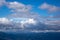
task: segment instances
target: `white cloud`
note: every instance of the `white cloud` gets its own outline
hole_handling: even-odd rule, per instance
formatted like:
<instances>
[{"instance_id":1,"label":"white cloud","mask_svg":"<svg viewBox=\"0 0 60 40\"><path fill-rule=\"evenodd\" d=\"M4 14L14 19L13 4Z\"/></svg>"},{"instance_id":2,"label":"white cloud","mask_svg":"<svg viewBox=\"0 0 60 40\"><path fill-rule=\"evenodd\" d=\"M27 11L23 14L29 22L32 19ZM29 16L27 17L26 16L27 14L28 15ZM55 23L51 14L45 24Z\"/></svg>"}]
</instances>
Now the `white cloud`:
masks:
<instances>
[{"instance_id":1,"label":"white cloud","mask_svg":"<svg viewBox=\"0 0 60 40\"><path fill-rule=\"evenodd\" d=\"M59 7L52 5L45 3L44 3L38 7L41 9L46 10L48 10L50 12L54 12L60 10L60 7Z\"/></svg>"},{"instance_id":2,"label":"white cloud","mask_svg":"<svg viewBox=\"0 0 60 40\"><path fill-rule=\"evenodd\" d=\"M36 25L36 20L35 20L32 18L28 18L28 19L20 21L22 29L23 28L24 28L25 23L26 24L29 24Z\"/></svg>"},{"instance_id":3,"label":"white cloud","mask_svg":"<svg viewBox=\"0 0 60 40\"><path fill-rule=\"evenodd\" d=\"M10 21L6 18L0 18L0 23L5 24L9 24Z\"/></svg>"},{"instance_id":4,"label":"white cloud","mask_svg":"<svg viewBox=\"0 0 60 40\"><path fill-rule=\"evenodd\" d=\"M47 25L56 25L60 26L60 20L55 20L47 19L42 22L43 23Z\"/></svg>"},{"instance_id":5,"label":"white cloud","mask_svg":"<svg viewBox=\"0 0 60 40\"><path fill-rule=\"evenodd\" d=\"M11 9L12 9L13 12L26 12L31 10L32 6L30 5L26 5L22 3L16 2L17 1L13 2L9 2L9 4L7 6Z\"/></svg>"},{"instance_id":6,"label":"white cloud","mask_svg":"<svg viewBox=\"0 0 60 40\"><path fill-rule=\"evenodd\" d=\"M32 24L36 24L36 21L32 18L33 19L29 19L27 22L27 23Z\"/></svg>"},{"instance_id":7,"label":"white cloud","mask_svg":"<svg viewBox=\"0 0 60 40\"><path fill-rule=\"evenodd\" d=\"M18 26L24 28L24 24L28 23L27 24L37 24L37 22L40 22L41 23L43 22L44 24L47 24L47 25L56 25L57 24L57 25L60 25L60 20L51 20L49 21L47 19L45 20L45 18L44 19L39 15L35 13L31 13L31 12L29 12L31 9L33 7L31 5L26 5L18 2L8 2L8 5L7 6L8 6L8 8L12 9L13 12L15 12L15 14L11 14L11 15L10 14L8 18L11 17L11 18L25 18L26 19L26 18L32 18L32 19L29 19L24 21L23 20L19 22L21 23L21 25L20 24ZM56 11L59 10L59 7L53 6L46 3L45 3L38 7L42 9L48 10L50 12ZM6 18L0 18L0 23L3 23L3 24L10 24L10 21L12 21L13 22L14 20L13 21ZM1 2L0 5L4 3L2 1L0 1ZM24 12L24 13L20 13L20 12ZM19 21L17 21L17 25ZM28 13L25 13L25 12L28 12ZM36 19L34 20L34 19ZM37 20L35 21L35 20ZM36 21L38 21L36 22ZM52 16L51 17L52 17ZM39 26L40 26L40 25ZM37 31L36 31L37 32Z\"/></svg>"},{"instance_id":8,"label":"white cloud","mask_svg":"<svg viewBox=\"0 0 60 40\"><path fill-rule=\"evenodd\" d=\"M60 30L33 30L29 32L41 33L40 32L46 33L49 32L60 32Z\"/></svg>"},{"instance_id":9,"label":"white cloud","mask_svg":"<svg viewBox=\"0 0 60 40\"><path fill-rule=\"evenodd\" d=\"M4 5L6 2L5 0L0 0L0 6Z\"/></svg>"}]
</instances>

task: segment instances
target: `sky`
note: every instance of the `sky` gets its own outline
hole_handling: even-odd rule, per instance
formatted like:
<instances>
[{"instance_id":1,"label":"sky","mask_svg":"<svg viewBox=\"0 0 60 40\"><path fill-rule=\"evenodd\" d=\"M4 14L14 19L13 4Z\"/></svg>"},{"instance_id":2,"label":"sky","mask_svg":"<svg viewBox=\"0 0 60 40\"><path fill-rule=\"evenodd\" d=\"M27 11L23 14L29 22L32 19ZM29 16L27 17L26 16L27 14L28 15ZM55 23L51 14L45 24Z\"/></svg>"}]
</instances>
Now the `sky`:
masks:
<instances>
[{"instance_id":1,"label":"sky","mask_svg":"<svg viewBox=\"0 0 60 40\"><path fill-rule=\"evenodd\" d=\"M17 27L22 27L23 30L25 28L24 26L26 26L26 28L31 28L32 29L32 28L34 29L37 28L37 29L40 29L41 28L41 29L45 29L46 27L47 29L59 29L60 30L60 0L0 0L0 24L8 25L9 28L9 25L17 23L16 25L13 25L13 28L14 26L18 26L16 27L17 28ZM47 25L49 26L47 27ZM31 25L33 25L31 26ZM27 27L27 26L29 26ZM33 27L32 27L33 26ZM3 28L4 29L4 28Z\"/></svg>"},{"instance_id":2,"label":"sky","mask_svg":"<svg viewBox=\"0 0 60 40\"><path fill-rule=\"evenodd\" d=\"M27 11L27 10L31 12L35 12L35 13L38 13L40 15L45 17L47 17L47 16L54 16L55 17L55 16L59 16L60 15L60 11L59 10L60 10L60 0L2 0L0 1L0 17L4 17L13 13L12 11L13 11L13 9L15 10L20 10L16 8L11 7L13 4L15 7L18 6L21 3L22 5L25 5L27 7L28 6L28 9L26 10ZM17 5L15 6L15 3L17 3ZM10 3L12 3L11 5ZM16 2L14 3L14 2ZM21 10L22 10L22 9Z\"/></svg>"}]
</instances>

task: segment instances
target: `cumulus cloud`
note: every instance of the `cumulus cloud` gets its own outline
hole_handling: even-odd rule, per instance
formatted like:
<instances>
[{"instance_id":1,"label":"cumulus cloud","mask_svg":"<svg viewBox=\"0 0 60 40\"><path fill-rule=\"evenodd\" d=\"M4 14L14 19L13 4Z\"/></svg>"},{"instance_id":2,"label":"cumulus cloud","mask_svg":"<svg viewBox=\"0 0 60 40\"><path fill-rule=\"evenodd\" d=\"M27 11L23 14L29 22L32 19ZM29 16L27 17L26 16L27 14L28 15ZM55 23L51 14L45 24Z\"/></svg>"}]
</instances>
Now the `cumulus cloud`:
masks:
<instances>
[{"instance_id":1,"label":"cumulus cloud","mask_svg":"<svg viewBox=\"0 0 60 40\"><path fill-rule=\"evenodd\" d=\"M7 6L8 6L8 8L12 9L12 12L26 12L31 10L32 6L30 5L26 5L22 3L14 1L15 2L9 2Z\"/></svg>"},{"instance_id":2,"label":"cumulus cloud","mask_svg":"<svg viewBox=\"0 0 60 40\"><path fill-rule=\"evenodd\" d=\"M44 23L48 25L60 25L60 20L45 20L45 22Z\"/></svg>"},{"instance_id":3,"label":"cumulus cloud","mask_svg":"<svg viewBox=\"0 0 60 40\"><path fill-rule=\"evenodd\" d=\"M54 12L60 10L60 7L59 7L52 5L45 3L44 3L38 7L41 9L46 10L48 10L50 12Z\"/></svg>"},{"instance_id":4,"label":"cumulus cloud","mask_svg":"<svg viewBox=\"0 0 60 40\"><path fill-rule=\"evenodd\" d=\"M29 24L36 24L36 21L33 19L28 19L25 21L21 21L22 24L28 23Z\"/></svg>"},{"instance_id":5,"label":"cumulus cloud","mask_svg":"<svg viewBox=\"0 0 60 40\"><path fill-rule=\"evenodd\" d=\"M35 25L37 20L40 18L40 15L39 15L35 13L16 13L9 15L8 18L10 18L14 19L12 20L18 23L21 23L20 27L21 26L23 29L25 24L30 24ZM15 20L16 18L16 21Z\"/></svg>"},{"instance_id":6,"label":"cumulus cloud","mask_svg":"<svg viewBox=\"0 0 60 40\"><path fill-rule=\"evenodd\" d=\"M9 24L10 20L9 22L9 19L5 18L0 18L0 25L1 23L4 24Z\"/></svg>"},{"instance_id":7,"label":"cumulus cloud","mask_svg":"<svg viewBox=\"0 0 60 40\"><path fill-rule=\"evenodd\" d=\"M23 20L21 21L21 25L18 26L22 27L24 30L26 27L27 29L33 29L36 30L37 29L38 30L38 29L52 29L53 28L53 29L60 29L59 26L60 26L60 21L59 20L52 20L52 19L50 19L51 17L49 18L49 17L47 18L42 17L39 14L36 14L36 13L15 13L15 14L9 15L9 17L8 18L11 17L11 18L23 18L24 19L28 18L28 19L24 21ZM34 20L36 20L36 25L33 25L33 24L32 25L28 25L28 24L31 24L31 21L32 21L32 23L35 23L35 21ZM47 25L49 25L48 28ZM53 25L50 27L50 25ZM57 25L56 27L55 25ZM33 19L30 18L33 18ZM33 19L35 19L33 20ZM27 25L25 26L25 25ZM28 15L28 16L27 15ZM29 20L28 20L29 19ZM33 26L32 25L33 25ZM27 26L27 27L26 26ZM54 27L55 26L55 27Z\"/></svg>"},{"instance_id":8,"label":"cumulus cloud","mask_svg":"<svg viewBox=\"0 0 60 40\"><path fill-rule=\"evenodd\" d=\"M21 23L21 26L23 29L25 24L29 24L36 25L36 21L32 18L26 20L24 21L19 22Z\"/></svg>"},{"instance_id":9,"label":"cumulus cloud","mask_svg":"<svg viewBox=\"0 0 60 40\"><path fill-rule=\"evenodd\" d=\"M6 24L10 24L10 23L11 21L13 25L14 24L12 27L13 28L17 27L15 28L21 28L21 26L24 30L26 28L27 31L30 27L31 31L33 28L34 30L38 29L36 30L45 29L46 28L47 29L52 27L48 26L48 28L45 26L48 25L60 25L60 20L47 20L47 19L40 16L39 14L30 12L30 11L32 8L32 6L30 5L26 5L22 3L18 2L14 1L16 2L8 2L7 7L11 9L14 13L10 15L6 18L0 18L0 23ZM49 12L58 11L60 8L52 5L46 4L48 3L44 3L40 6L39 7L39 8L44 10L48 10ZM19 19L18 20L20 21L18 21L13 22L15 19L14 20L12 19L7 19L10 18L16 18L17 21L17 19L17 18L21 18ZM1 5L5 2L2 1L0 1L0 5ZM23 25L27 25L29 28L27 30L27 27ZM28 25L28 24L32 24L33 25ZM50 19L52 17L51 15ZM22 17L22 21L20 19L21 19ZM60 27L56 27L57 28L58 28ZM26 20L24 20L25 18ZM16 24L15 22L16 22L17 22ZM20 22L19 24L18 22ZM10 26L12 25L8 25ZM55 28L54 26L54 30ZM28 19L26 19L26 18L27 18ZM14 27L14 25L15 25L15 26ZM34 28L34 26L35 26L35 27ZM14 28L14 30L15 30L15 29ZM36 31L36 32L37 32L38 31Z\"/></svg>"},{"instance_id":10,"label":"cumulus cloud","mask_svg":"<svg viewBox=\"0 0 60 40\"><path fill-rule=\"evenodd\" d=\"M0 0L0 6L4 5L6 2L5 0Z\"/></svg>"}]
</instances>

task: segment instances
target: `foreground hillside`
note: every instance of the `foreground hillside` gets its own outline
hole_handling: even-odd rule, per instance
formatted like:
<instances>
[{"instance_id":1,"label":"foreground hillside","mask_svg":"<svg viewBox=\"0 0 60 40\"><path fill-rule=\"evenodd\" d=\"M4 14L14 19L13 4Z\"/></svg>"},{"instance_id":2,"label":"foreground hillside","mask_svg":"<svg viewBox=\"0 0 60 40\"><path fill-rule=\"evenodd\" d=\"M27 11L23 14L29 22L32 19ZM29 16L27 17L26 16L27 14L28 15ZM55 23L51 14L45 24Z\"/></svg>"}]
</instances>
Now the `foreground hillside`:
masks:
<instances>
[{"instance_id":1,"label":"foreground hillside","mask_svg":"<svg viewBox=\"0 0 60 40\"><path fill-rule=\"evenodd\" d=\"M56 32L58 33L55 32L51 33L53 32L43 33L8 33L0 32L0 40L60 40L59 36L60 38L60 33Z\"/></svg>"}]
</instances>

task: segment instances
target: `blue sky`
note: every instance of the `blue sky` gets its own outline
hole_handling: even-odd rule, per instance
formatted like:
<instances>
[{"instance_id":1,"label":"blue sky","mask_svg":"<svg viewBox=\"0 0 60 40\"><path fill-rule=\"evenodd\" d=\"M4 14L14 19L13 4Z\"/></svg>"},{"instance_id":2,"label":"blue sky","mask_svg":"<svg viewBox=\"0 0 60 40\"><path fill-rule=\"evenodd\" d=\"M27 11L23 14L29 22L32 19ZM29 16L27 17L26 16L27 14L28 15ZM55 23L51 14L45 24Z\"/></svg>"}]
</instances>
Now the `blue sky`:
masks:
<instances>
[{"instance_id":1,"label":"blue sky","mask_svg":"<svg viewBox=\"0 0 60 40\"><path fill-rule=\"evenodd\" d=\"M60 12L59 13L60 7L60 0L4 0L4 1L9 3L10 2L14 2L15 1L21 3L25 5L31 5L33 7L31 11L34 12L35 12L43 16L56 15L57 13L57 16ZM8 15L12 14L11 9L9 9L6 5L6 4L0 3L1 4L3 5L1 6L0 4L0 17L4 17ZM55 7L59 9L59 10L55 12L49 12L50 9L45 10L45 8L43 9L38 8L38 7L43 5L45 2L46 4L52 6L50 7L57 6Z\"/></svg>"},{"instance_id":2,"label":"blue sky","mask_svg":"<svg viewBox=\"0 0 60 40\"><path fill-rule=\"evenodd\" d=\"M18 24L18 27L21 27L24 28L24 25L27 24L26 26L29 26L28 24L31 24L35 26L36 25L36 28L38 28L41 27L41 25L42 25L42 28L44 28L47 27L47 26L44 25L54 25L53 27L52 26L48 26L48 28L60 29L60 0L0 0L0 23L2 23L2 24L14 24L15 25L15 23L20 23ZM32 26L30 26L31 27L33 28ZM43 23L43 25L41 23ZM19 24L21 24L21 26ZM56 27L55 25L57 25ZM38 25L39 27L37 27ZM28 18L26 19L26 18ZM21 19L22 18L22 19ZM20 19L21 19L21 20ZM40 24L41 24L41 25ZM44 26L44 27L43 27Z\"/></svg>"}]
</instances>

